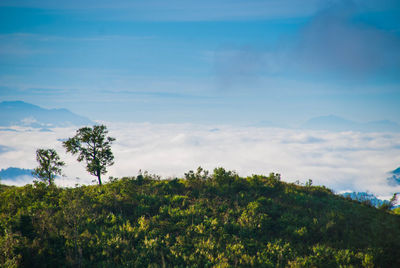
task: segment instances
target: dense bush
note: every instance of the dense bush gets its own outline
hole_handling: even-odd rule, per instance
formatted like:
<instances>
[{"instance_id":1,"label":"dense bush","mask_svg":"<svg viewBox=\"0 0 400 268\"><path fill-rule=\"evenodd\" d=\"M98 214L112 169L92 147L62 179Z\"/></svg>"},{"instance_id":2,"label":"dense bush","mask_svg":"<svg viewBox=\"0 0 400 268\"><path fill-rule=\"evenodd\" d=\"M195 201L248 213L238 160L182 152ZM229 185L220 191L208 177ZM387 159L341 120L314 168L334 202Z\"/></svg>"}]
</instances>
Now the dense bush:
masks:
<instances>
[{"instance_id":1,"label":"dense bush","mask_svg":"<svg viewBox=\"0 0 400 268\"><path fill-rule=\"evenodd\" d=\"M62 188L42 183L20 187L0 186L0 267L100 267L187 266L210 267L215 266L300 267L336 267L343 266L366 267L400 267L400 216L334 195L328 188L308 185L302 186L281 182L279 175L240 177L235 173L219 168L210 175L202 169L185 174L185 179L160 180L157 176L142 175L112 180L104 185Z\"/></svg>"}]
</instances>

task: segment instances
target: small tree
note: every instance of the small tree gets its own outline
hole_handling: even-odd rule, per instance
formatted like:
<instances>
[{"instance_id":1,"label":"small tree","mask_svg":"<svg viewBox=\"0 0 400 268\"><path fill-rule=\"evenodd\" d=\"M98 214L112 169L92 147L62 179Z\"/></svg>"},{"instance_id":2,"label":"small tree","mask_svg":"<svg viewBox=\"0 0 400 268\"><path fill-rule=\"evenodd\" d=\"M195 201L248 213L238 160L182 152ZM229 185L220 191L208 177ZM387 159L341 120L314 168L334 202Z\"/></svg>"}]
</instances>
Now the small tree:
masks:
<instances>
[{"instance_id":1,"label":"small tree","mask_svg":"<svg viewBox=\"0 0 400 268\"><path fill-rule=\"evenodd\" d=\"M48 183L48 185L54 184L54 180L58 175L62 175L62 168L65 164L60 158L57 153L54 149L37 149L36 154L36 159L39 165L32 173L35 177L43 181Z\"/></svg>"},{"instance_id":2,"label":"small tree","mask_svg":"<svg viewBox=\"0 0 400 268\"><path fill-rule=\"evenodd\" d=\"M106 167L114 164L113 159L115 159L111 150L111 145L115 138L110 137L106 137L108 131L105 125L96 125L92 127L84 127L77 130L76 135L63 143L63 145L66 149L66 151L72 153L73 155L78 154L77 160L81 163L84 159L87 165L86 170L92 175L97 177L99 185L101 185L101 174L105 174L107 172Z\"/></svg>"},{"instance_id":3,"label":"small tree","mask_svg":"<svg viewBox=\"0 0 400 268\"><path fill-rule=\"evenodd\" d=\"M398 193L394 193L392 197L389 201L390 202L385 202L381 205L379 207L380 209L389 211L393 209L395 207L398 195L400 194Z\"/></svg>"}]
</instances>

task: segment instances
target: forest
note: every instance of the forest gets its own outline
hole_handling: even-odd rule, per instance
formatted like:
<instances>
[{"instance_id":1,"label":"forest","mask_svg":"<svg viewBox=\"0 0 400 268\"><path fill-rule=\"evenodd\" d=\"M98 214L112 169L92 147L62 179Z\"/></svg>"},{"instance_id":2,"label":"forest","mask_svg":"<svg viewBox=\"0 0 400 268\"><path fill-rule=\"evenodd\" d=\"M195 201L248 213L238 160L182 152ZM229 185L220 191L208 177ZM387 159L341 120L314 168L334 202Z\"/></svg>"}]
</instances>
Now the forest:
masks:
<instances>
[{"instance_id":1,"label":"forest","mask_svg":"<svg viewBox=\"0 0 400 268\"><path fill-rule=\"evenodd\" d=\"M331 190L323 186L313 186L310 182L304 185L283 182L279 174L257 175L242 177L233 171L217 168L211 173L200 168L185 174L183 178L162 178L145 172L133 177L111 178L103 184L71 187L61 187L40 181L20 187L0 185L0 267L315 267L400 267L400 216L393 210L378 208L334 194Z\"/></svg>"}]
</instances>

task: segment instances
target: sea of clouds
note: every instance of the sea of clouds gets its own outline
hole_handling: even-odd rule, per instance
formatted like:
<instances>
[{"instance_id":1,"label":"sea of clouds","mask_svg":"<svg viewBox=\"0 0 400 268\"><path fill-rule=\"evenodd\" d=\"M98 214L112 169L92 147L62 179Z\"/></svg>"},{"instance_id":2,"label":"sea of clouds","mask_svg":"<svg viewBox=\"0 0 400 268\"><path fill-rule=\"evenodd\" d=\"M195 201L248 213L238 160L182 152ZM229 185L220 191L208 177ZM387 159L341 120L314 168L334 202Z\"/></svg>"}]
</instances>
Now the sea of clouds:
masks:
<instances>
[{"instance_id":1,"label":"sea of clouds","mask_svg":"<svg viewBox=\"0 0 400 268\"><path fill-rule=\"evenodd\" d=\"M140 170L166 177L182 177L185 172L196 169L199 165L209 170L219 167L237 171L242 177L253 174L268 174L272 172L280 173L283 180L289 182L313 180L314 185L324 185L338 192L347 191L368 191L386 199L395 192L400 192L400 187L387 184L388 173L400 166L400 133L380 133L334 132L273 128L180 124L128 123L106 123L109 135L117 139L112 148L115 156L115 163L104 178L128 176L136 176ZM55 148L67 165L64 169L65 176L57 179L57 185L72 186L76 184L93 184L95 178L85 171L84 163L78 163L75 157L66 153L61 141L75 134L77 128L54 128L51 132L25 128L15 127L11 129L0 129L0 168L14 167L25 168L36 168L35 152L37 148ZM31 177L22 177L15 180L1 180L6 184L23 185L32 181Z\"/></svg>"}]
</instances>

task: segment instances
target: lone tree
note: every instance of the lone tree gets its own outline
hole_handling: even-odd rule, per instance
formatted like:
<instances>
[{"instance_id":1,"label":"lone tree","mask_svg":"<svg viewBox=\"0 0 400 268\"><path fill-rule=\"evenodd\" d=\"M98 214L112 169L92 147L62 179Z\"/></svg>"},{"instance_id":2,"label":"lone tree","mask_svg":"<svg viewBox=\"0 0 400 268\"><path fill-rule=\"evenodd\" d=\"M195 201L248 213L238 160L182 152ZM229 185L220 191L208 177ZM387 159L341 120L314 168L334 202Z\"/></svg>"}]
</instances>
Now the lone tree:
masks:
<instances>
[{"instance_id":1,"label":"lone tree","mask_svg":"<svg viewBox=\"0 0 400 268\"><path fill-rule=\"evenodd\" d=\"M54 149L37 149L36 154L36 159L39 165L32 173L35 177L43 181L48 183L48 185L54 185L54 180L58 175L62 175L62 168L65 164L60 158L57 153Z\"/></svg>"},{"instance_id":2,"label":"lone tree","mask_svg":"<svg viewBox=\"0 0 400 268\"><path fill-rule=\"evenodd\" d=\"M63 145L66 149L66 151L72 153L73 155L78 154L77 160L81 163L84 159L87 165L86 169L92 176L97 176L99 185L101 185L101 174L105 174L107 172L106 167L114 164L113 159L115 159L111 150L111 145L115 138L110 137L106 137L108 131L105 125L96 125L92 127L84 127L77 130L76 135L63 143Z\"/></svg>"}]
</instances>

